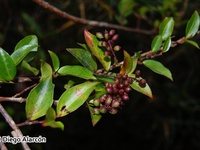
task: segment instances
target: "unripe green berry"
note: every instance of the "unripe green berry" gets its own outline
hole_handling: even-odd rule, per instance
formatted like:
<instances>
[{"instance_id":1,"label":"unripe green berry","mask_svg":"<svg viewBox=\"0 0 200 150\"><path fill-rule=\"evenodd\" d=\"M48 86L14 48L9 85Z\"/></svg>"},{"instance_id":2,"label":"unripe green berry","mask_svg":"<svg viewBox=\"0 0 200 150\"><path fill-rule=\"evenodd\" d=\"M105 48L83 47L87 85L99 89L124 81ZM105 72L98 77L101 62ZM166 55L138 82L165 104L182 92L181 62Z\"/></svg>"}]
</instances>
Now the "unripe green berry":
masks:
<instances>
[{"instance_id":1,"label":"unripe green berry","mask_svg":"<svg viewBox=\"0 0 200 150\"><path fill-rule=\"evenodd\" d=\"M120 106L120 102L116 100L112 102L111 107L116 108L118 108Z\"/></svg>"},{"instance_id":2,"label":"unripe green berry","mask_svg":"<svg viewBox=\"0 0 200 150\"><path fill-rule=\"evenodd\" d=\"M98 108L94 108L93 110L93 114L98 115L100 114L100 109Z\"/></svg>"},{"instance_id":3,"label":"unripe green berry","mask_svg":"<svg viewBox=\"0 0 200 150\"><path fill-rule=\"evenodd\" d=\"M98 107L100 104L100 100L96 98L93 100L93 102L94 106Z\"/></svg>"},{"instance_id":4,"label":"unripe green berry","mask_svg":"<svg viewBox=\"0 0 200 150\"><path fill-rule=\"evenodd\" d=\"M101 32L97 32L96 35L97 38L102 39L104 38L103 34Z\"/></svg>"},{"instance_id":5,"label":"unripe green berry","mask_svg":"<svg viewBox=\"0 0 200 150\"><path fill-rule=\"evenodd\" d=\"M100 113L104 114L108 111L107 110L105 106L101 106L99 109Z\"/></svg>"},{"instance_id":6,"label":"unripe green berry","mask_svg":"<svg viewBox=\"0 0 200 150\"><path fill-rule=\"evenodd\" d=\"M117 45L116 46L115 45L113 49L116 51L119 51L121 48L121 46Z\"/></svg>"},{"instance_id":7,"label":"unripe green berry","mask_svg":"<svg viewBox=\"0 0 200 150\"><path fill-rule=\"evenodd\" d=\"M109 33L106 31L104 34L105 39L108 40L109 38Z\"/></svg>"},{"instance_id":8,"label":"unripe green berry","mask_svg":"<svg viewBox=\"0 0 200 150\"><path fill-rule=\"evenodd\" d=\"M112 108L109 112L111 114L115 114L119 111L115 108Z\"/></svg>"}]
</instances>

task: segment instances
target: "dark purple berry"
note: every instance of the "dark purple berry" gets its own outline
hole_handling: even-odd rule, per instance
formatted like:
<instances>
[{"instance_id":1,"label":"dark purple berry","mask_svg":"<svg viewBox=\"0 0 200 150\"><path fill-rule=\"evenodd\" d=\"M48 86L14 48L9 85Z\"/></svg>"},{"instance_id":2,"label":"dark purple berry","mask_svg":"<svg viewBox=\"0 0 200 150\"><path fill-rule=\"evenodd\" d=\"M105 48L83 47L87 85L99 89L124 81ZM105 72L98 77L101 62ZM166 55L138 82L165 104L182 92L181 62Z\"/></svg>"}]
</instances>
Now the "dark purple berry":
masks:
<instances>
[{"instance_id":1,"label":"dark purple berry","mask_svg":"<svg viewBox=\"0 0 200 150\"><path fill-rule=\"evenodd\" d=\"M109 35L112 36L115 34L115 30L113 29L109 31Z\"/></svg>"},{"instance_id":2,"label":"dark purple berry","mask_svg":"<svg viewBox=\"0 0 200 150\"><path fill-rule=\"evenodd\" d=\"M122 78L124 79L124 80L128 78L128 75L127 74L123 74Z\"/></svg>"},{"instance_id":3,"label":"dark purple berry","mask_svg":"<svg viewBox=\"0 0 200 150\"><path fill-rule=\"evenodd\" d=\"M125 94L124 93L124 89L120 89L118 93L121 95Z\"/></svg>"},{"instance_id":4,"label":"dark purple berry","mask_svg":"<svg viewBox=\"0 0 200 150\"><path fill-rule=\"evenodd\" d=\"M140 79L139 81L139 85L144 88L146 85L146 80L144 79Z\"/></svg>"},{"instance_id":5,"label":"dark purple berry","mask_svg":"<svg viewBox=\"0 0 200 150\"><path fill-rule=\"evenodd\" d=\"M106 90L108 94L112 94L113 93L113 89L111 88L106 88Z\"/></svg>"},{"instance_id":6,"label":"dark purple berry","mask_svg":"<svg viewBox=\"0 0 200 150\"><path fill-rule=\"evenodd\" d=\"M122 96L122 100L126 101L129 100L129 96L125 94Z\"/></svg>"},{"instance_id":7,"label":"dark purple berry","mask_svg":"<svg viewBox=\"0 0 200 150\"><path fill-rule=\"evenodd\" d=\"M124 87L124 91L128 93L129 91L130 93L131 89L130 87L126 87L125 89Z\"/></svg>"},{"instance_id":8,"label":"dark purple berry","mask_svg":"<svg viewBox=\"0 0 200 150\"><path fill-rule=\"evenodd\" d=\"M104 54L106 56L111 56L112 55L111 52L107 51L105 51Z\"/></svg>"},{"instance_id":9,"label":"dark purple berry","mask_svg":"<svg viewBox=\"0 0 200 150\"><path fill-rule=\"evenodd\" d=\"M120 89L124 87L125 86L121 83L119 83L118 85L118 89L119 87Z\"/></svg>"},{"instance_id":10,"label":"dark purple berry","mask_svg":"<svg viewBox=\"0 0 200 150\"><path fill-rule=\"evenodd\" d=\"M112 37L112 41L114 41L118 40L119 36L120 35L116 34Z\"/></svg>"},{"instance_id":11,"label":"dark purple berry","mask_svg":"<svg viewBox=\"0 0 200 150\"><path fill-rule=\"evenodd\" d=\"M117 75L116 73L116 78L121 79L122 75L123 74L118 73Z\"/></svg>"},{"instance_id":12,"label":"dark purple berry","mask_svg":"<svg viewBox=\"0 0 200 150\"><path fill-rule=\"evenodd\" d=\"M135 72L135 76L138 77L140 77L141 73L140 70L136 70Z\"/></svg>"}]
</instances>

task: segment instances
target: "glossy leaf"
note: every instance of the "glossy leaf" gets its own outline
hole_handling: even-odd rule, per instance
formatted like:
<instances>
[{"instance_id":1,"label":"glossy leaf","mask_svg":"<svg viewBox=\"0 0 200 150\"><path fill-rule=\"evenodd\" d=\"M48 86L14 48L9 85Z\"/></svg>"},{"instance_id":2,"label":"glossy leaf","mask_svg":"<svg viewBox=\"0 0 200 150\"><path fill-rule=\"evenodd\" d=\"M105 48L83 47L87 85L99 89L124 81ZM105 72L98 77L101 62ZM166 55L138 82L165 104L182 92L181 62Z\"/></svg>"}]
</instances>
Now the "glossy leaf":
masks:
<instances>
[{"instance_id":1,"label":"glossy leaf","mask_svg":"<svg viewBox=\"0 0 200 150\"><path fill-rule=\"evenodd\" d=\"M15 47L14 51L20 51L16 53L15 55L17 55L17 53L19 55L20 55L20 57L23 57L26 62L30 62L35 56L36 53L38 49L38 40L37 36L33 35L30 35L23 38L23 39L19 41ZM24 57L24 56L24 53L26 53L22 51L30 47L33 46L29 53ZM25 46L27 47L26 48L22 48ZM28 46L25 45L30 45ZM19 54L18 53L21 53Z\"/></svg>"},{"instance_id":2,"label":"glossy leaf","mask_svg":"<svg viewBox=\"0 0 200 150\"><path fill-rule=\"evenodd\" d=\"M95 80L96 79L92 72L89 70L81 66L77 66L73 65L75 66L71 66L67 65L69 66L64 66L62 67L57 71L58 75L63 75L61 76L69 75L74 76L85 79L91 79Z\"/></svg>"},{"instance_id":3,"label":"glossy leaf","mask_svg":"<svg viewBox=\"0 0 200 150\"><path fill-rule=\"evenodd\" d=\"M95 77L97 78L97 79L102 82L107 82L114 83L114 77L111 76L99 75Z\"/></svg>"},{"instance_id":4,"label":"glossy leaf","mask_svg":"<svg viewBox=\"0 0 200 150\"><path fill-rule=\"evenodd\" d=\"M104 55L104 54L103 50L99 48L98 43L99 45L99 41L96 36L92 34L86 29L84 31L85 42L86 40L87 45L91 51L94 56L98 59L104 68L105 70L109 70L111 63L111 59L109 55L109 57Z\"/></svg>"},{"instance_id":5,"label":"glossy leaf","mask_svg":"<svg viewBox=\"0 0 200 150\"><path fill-rule=\"evenodd\" d=\"M30 67L30 63L29 65L25 60L23 60L21 66L27 70L32 72L34 75L38 75L39 74L39 70L31 66Z\"/></svg>"},{"instance_id":6,"label":"glossy leaf","mask_svg":"<svg viewBox=\"0 0 200 150\"><path fill-rule=\"evenodd\" d=\"M189 38L194 36L197 32L199 28L200 20L199 15L197 11L195 11L189 20L187 24L185 32L186 36L186 38Z\"/></svg>"},{"instance_id":7,"label":"glossy leaf","mask_svg":"<svg viewBox=\"0 0 200 150\"><path fill-rule=\"evenodd\" d=\"M97 84L99 84L99 82L90 82L88 81L81 84L74 86L71 88L67 90L63 93L59 99L56 110L57 110L57 117L61 117L66 115L74 111L80 107L88 98L94 89Z\"/></svg>"},{"instance_id":8,"label":"glossy leaf","mask_svg":"<svg viewBox=\"0 0 200 150\"><path fill-rule=\"evenodd\" d=\"M137 81L133 81L133 82L134 83L130 84L131 88L132 88L137 91L151 98L152 100L153 98L153 97L151 89L147 83L146 82L146 86L144 88L140 86L138 82ZM134 74L130 74L129 76L134 78L136 76Z\"/></svg>"},{"instance_id":9,"label":"glossy leaf","mask_svg":"<svg viewBox=\"0 0 200 150\"><path fill-rule=\"evenodd\" d=\"M1 47L0 50L0 81L4 82L8 82L14 79L14 78L16 74L16 68L14 63L12 59L8 53L4 50Z\"/></svg>"},{"instance_id":10,"label":"glossy leaf","mask_svg":"<svg viewBox=\"0 0 200 150\"><path fill-rule=\"evenodd\" d=\"M16 66L17 65L26 57L24 56L27 56L30 52L31 51L37 47L39 46L37 45L24 45L24 46L18 49L11 54L11 58L12 58Z\"/></svg>"},{"instance_id":11,"label":"glossy leaf","mask_svg":"<svg viewBox=\"0 0 200 150\"><path fill-rule=\"evenodd\" d=\"M162 40L166 40L169 36L170 37L173 31L174 25L174 21L172 17L166 17L160 25L159 29L159 33L162 37Z\"/></svg>"},{"instance_id":12,"label":"glossy leaf","mask_svg":"<svg viewBox=\"0 0 200 150\"><path fill-rule=\"evenodd\" d=\"M156 35L153 40L151 44L151 52L156 52L161 48L162 42L162 36L160 35Z\"/></svg>"},{"instance_id":13,"label":"glossy leaf","mask_svg":"<svg viewBox=\"0 0 200 150\"><path fill-rule=\"evenodd\" d=\"M87 101L87 106L88 106L91 118L92 124L94 126L99 122L102 117L102 115L100 114L97 115L93 113L93 110L94 108L90 106L88 102Z\"/></svg>"},{"instance_id":14,"label":"glossy leaf","mask_svg":"<svg viewBox=\"0 0 200 150\"><path fill-rule=\"evenodd\" d=\"M26 114L28 119L30 120L34 120L45 115L47 111L51 106L53 102L53 96L54 86L52 82L52 70L50 65L45 62L42 62L41 67L41 73L42 75L39 84L31 90L27 98L26 105Z\"/></svg>"},{"instance_id":15,"label":"glossy leaf","mask_svg":"<svg viewBox=\"0 0 200 150\"><path fill-rule=\"evenodd\" d=\"M63 123L59 121L55 121L56 117L56 113L52 107L50 107L47 111L45 119L43 123L42 122L42 126L49 126L53 128L61 128L59 129L64 130L64 124Z\"/></svg>"},{"instance_id":16,"label":"glossy leaf","mask_svg":"<svg viewBox=\"0 0 200 150\"><path fill-rule=\"evenodd\" d=\"M135 69L137 62L137 57L131 58L132 57L128 54L130 53L127 53L124 49L124 59L123 64L120 71L121 74L128 74L132 73Z\"/></svg>"},{"instance_id":17,"label":"glossy leaf","mask_svg":"<svg viewBox=\"0 0 200 150\"><path fill-rule=\"evenodd\" d=\"M162 51L165 52L166 52L170 49L171 45L171 37L169 36L164 43Z\"/></svg>"},{"instance_id":18,"label":"glossy leaf","mask_svg":"<svg viewBox=\"0 0 200 150\"><path fill-rule=\"evenodd\" d=\"M194 46L199 49L200 49L200 48L197 42L190 40L185 40L185 42L190 44Z\"/></svg>"},{"instance_id":19,"label":"glossy leaf","mask_svg":"<svg viewBox=\"0 0 200 150\"><path fill-rule=\"evenodd\" d=\"M172 80L173 80L172 77L170 70L164 66L164 65L157 61L153 60L144 60L143 63L146 67L150 69L156 73L164 76Z\"/></svg>"},{"instance_id":20,"label":"glossy leaf","mask_svg":"<svg viewBox=\"0 0 200 150\"><path fill-rule=\"evenodd\" d=\"M97 64L89 51L79 48L67 48L67 51L71 53L75 58L77 58L78 61L85 67L91 71L94 72L97 70Z\"/></svg>"},{"instance_id":21,"label":"glossy leaf","mask_svg":"<svg viewBox=\"0 0 200 150\"><path fill-rule=\"evenodd\" d=\"M53 66L54 73L55 72L60 68L60 62L58 56L53 52L49 50L48 52L49 52L52 62Z\"/></svg>"}]
</instances>

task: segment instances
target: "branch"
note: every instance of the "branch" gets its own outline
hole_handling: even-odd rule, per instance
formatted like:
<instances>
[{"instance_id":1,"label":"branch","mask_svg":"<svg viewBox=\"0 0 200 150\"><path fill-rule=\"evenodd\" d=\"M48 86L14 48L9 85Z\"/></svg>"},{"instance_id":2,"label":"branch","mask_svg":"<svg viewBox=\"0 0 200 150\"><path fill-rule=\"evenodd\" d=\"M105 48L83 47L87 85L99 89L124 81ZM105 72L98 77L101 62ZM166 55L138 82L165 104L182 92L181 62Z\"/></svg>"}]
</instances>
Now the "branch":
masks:
<instances>
[{"instance_id":1,"label":"branch","mask_svg":"<svg viewBox=\"0 0 200 150\"><path fill-rule=\"evenodd\" d=\"M107 23L108 22L102 22L93 20L89 20L82 18L77 17L69 14L65 12L50 4L49 3L42 0L33 0L33 2L37 3L37 4L46 9L54 13L63 18L68 19L76 23L79 23L91 26L98 27L109 28L121 30L143 34L150 35L154 34L156 31L156 29L149 30L145 30L138 28L133 28L119 25Z\"/></svg>"},{"instance_id":2,"label":"branch","mask_svg":"<svg viewBox=\"0 0 200 150\"><path fill-rule=\"evenodd\" d=\"M26 101L26 99L21 97L17 98L13 97L0 97L0 102L6 101L17 102L21 103Z\"/></svg>"},{"instance_id":3,"label":"branch","mask_svg":"<svg viewBox=\"0 0 200 150\"><path fill-rule=\"evenodd\" d=\"M12 135L15 137L18 137L23 138L23 135L21 131L17 126L16 124L11 117L3 107L0 103L0 113L2 114L6 121L14 131L13 133L12 131ZM23 142L21 143L24 150L30 150L30 149L27 143L25 142Z\"/></svg>"}]
</instances>

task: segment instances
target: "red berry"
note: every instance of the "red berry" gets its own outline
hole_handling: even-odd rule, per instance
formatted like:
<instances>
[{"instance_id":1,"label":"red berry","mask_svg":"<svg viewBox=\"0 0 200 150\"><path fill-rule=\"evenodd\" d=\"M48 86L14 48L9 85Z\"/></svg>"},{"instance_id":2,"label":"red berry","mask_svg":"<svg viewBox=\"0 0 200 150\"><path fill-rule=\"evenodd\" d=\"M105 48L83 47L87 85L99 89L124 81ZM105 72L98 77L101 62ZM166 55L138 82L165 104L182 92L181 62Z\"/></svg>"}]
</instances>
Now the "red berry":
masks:
<instances>
[{"instance_id":1,"label":"red berry","mask_svg":"<svg viewBox=\"0 0 200 150\"><path fill-rule=\"evenodd\" d=\"M122 98L122 100L126 100L125 101L129 100L129 96L127 95L123 95Z\"/></svg>"},{"instance_id":2,"label":"red berry","mask_svg":"<svg viewBox=\"0 0 200 150\"><path fill-rule=\"evenodd\" d=\"M144 79L140 79L139 81L139 85L144 88L146 85L146 80Z\"/></svg>"}]
</instances>

